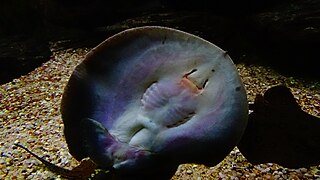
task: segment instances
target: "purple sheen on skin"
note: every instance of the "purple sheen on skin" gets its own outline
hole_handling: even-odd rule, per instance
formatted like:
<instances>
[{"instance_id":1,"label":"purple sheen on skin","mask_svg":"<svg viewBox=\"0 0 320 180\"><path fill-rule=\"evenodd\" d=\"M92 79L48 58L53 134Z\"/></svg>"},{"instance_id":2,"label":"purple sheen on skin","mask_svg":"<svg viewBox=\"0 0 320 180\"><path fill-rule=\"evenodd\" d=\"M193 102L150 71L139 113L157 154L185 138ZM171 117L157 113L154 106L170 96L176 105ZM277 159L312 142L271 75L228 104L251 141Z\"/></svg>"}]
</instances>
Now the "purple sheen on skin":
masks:
<instances>
[{"instance_id":1,"label":"purple sheen on skin","mask_svg":"<svg viewBox=\"0 0 320 180\"><path fill-rule=\"evenodd\" d=\"M85 157L93 155L81 139L86 139L88 135L75 133L81 131L79 124L79 118L91 118L107 130L114 139L116 146L103 142L105 140L95 137L96 129L88 133L93 136L94 146L101 147L104 151L96 155L101 159L113 159L113 167L121 171L130 171L130 168L144 164L166 164L165 160L153 162L153 153L169 159L174 159L173 166L189 162L202 163L214 165L222 160L240 140L246 126L248 111L245 89L230 57L222 50L216 46L196 36L176 30L162 27L142 27L128 30L111 37L91 51L83 62L77 67L66 88L62 102L62 114L64 123L68 125L65 130L67 143L72 154L78 158Z\"/></svg>"},{"instance_id":2,"label":"purple sheen on skin","mask_svg":"<svg viewBox=\"0 0 320 180\"><path fill-rule=\"evenodd\" d=\"M86 119L86 121L83 121L83 125L85 137L85 143L87 144L87 148L91 154L91 159L106 168L115 167L113 168L118 168L121 166L127 166L131 164L135 164L135 161L142 161L146 157L150 155L151 153L140 148L132 146L130 146L126 143L121 142L108 133L108 131L98 122L92 119Z\"/></svg>"}]
</instances>

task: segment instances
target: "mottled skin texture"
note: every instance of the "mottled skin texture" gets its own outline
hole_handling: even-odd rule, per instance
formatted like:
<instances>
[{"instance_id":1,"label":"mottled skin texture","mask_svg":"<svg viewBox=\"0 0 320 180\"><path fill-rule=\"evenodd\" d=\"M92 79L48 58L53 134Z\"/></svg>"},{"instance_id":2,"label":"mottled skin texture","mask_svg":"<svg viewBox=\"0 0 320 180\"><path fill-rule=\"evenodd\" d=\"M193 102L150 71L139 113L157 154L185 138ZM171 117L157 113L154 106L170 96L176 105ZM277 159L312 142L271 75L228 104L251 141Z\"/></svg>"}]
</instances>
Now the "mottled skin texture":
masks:
<instances>
[{"instance_id":1,"label":"mottled skin texture","mask_svg":"<svg viewBox=\"0 0 320 180\"><path fill-rule=\"evenodd\" d=\"M76 68L69 81L62 100L62 115L65 126L65 135L71 154L78 159L89 157L103 169L112 169L117 177L129 176L138 178L161 174L165 178L170 178L179 164L188 162L199 163L212 166L220 162L234 147L239 141L246 126L248 109L245 90L235 67L232 61L225 51L206 41L190 34L172 29L160 27L143 27L125 31L108 39L90 52L82 63Z\"/></svg>"}]
</instances>

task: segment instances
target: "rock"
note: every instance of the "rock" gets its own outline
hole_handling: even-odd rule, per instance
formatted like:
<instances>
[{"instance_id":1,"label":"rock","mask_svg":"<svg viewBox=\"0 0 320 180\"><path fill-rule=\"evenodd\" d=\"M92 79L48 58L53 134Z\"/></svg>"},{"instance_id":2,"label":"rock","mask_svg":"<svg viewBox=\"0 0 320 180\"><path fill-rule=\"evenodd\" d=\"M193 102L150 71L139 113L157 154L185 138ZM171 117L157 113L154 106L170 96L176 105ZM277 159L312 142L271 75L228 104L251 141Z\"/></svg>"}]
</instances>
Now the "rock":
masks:
<instances>
[{"instance_id":1,"label":"rock","mask_svg":"<svg viewBox=\"0 0 320 180\"><path fill-rule=\"evenodd\" d=\"M302 1L296 0L291 1L285 1L275 6L257 14L251 16L248 25L248 36L257 47L253 50L259 53L260 57L262 57L264 62L287 74L292 75L315 77L315 78L319 79L318 64L319 55L318 55L320 44L320 0L306 0Z\"/></svg>"},{"instance_id":2,"label":"rock","mask_svg":"<svg viewBox=\"0 0 320 180\"><path fill-rule=\"evenodd\" d=\"M171 8L175 10L186 11L201 11L210 12L211 14L227 16L242 16L250 14L259 12L268 7L273 6L274 6L274 4L278 3L278 1L272 0L240 0L242 1L236 0L196 0L198 1L192 0L162 0L162 1L166 8Z\"/></svg>"},{"instance_id":3,"label":"rock","mask_svg":"<svg viewBox=\"0 0 320 180\"><path fill-rule=\"evenodd\" d=\"M0 7L0 83L5 83L10 81L15 78L27 73L37 67L42 63L48 60L51 54L45 34L44 27L44 20L36 0L25 1L23 0L2 0Z\"/></svg>"},{"instance_id":4,"label":"rock","mask_svg":"<svg viewBox=\"0 0 320 180\"><path fill-rule=\"evenodd\" d=\"M23 37L14 36L10 36L5 38L0 39L0 84L5 83L10 81L14 78L16 78L31 71L35 68L41 65L42 63L47 61L50 57L52 53L48 47L48 44L44 41L34 39L30 39Z\"/></svg>"},{"instance_id":5,"label":"rock","mask_svg":"<svg viewBox=\"0 0 320 180\"><path fill-rule=\"evenodd\" d=\"M290 168L294 168L307 167L320 164L320 144L319 146L320 138L320 119L301 110L290 91L290 89L284 86L276 86L267 90L264 95L258 95L255 100L254 105L250 109L254 110L249 116L248 126L238 146L240 151L252 164L271 163L275 163Z\"/></svg>"},{"instance_id":6,"label":"rock","mask_svg":"<svg viewBox=\"0 0 320 180\"><path fill-rule=\"evenodd\" d=\"M42 4L43 10L44 15L47 21L56 24L69 27L91 28L95 26L106 25L110 25L117 22L145 13L151 12L155 12L163 7L158 0L153 0L149 1L137 0L128 1L122 0L111 1L97 0L82 0L74 1L52 0L45 0L45 3Z\"/></svg>"},{"instance_id":7,"label":"rock","mask_svg":"<svg viewBox=\"0 0 320 180\"><path fill-rule=\"evenodd\" d=\"M45 3L38 2L43 10L42 12L47 20L55 24L59 24L64 26L83 27L89 28L93 26L110 25L127 19L149 14L168 12L175 12L179 11L188 12L207 12L214 15L233 16L245 15L260 12L264 9L270 6L274 6L279 1L271 0L244 0L240 1L234 0L215 0L211 1L207 0L194 1L188 0L176 0L172 1L168 0L151 0L147 1L141 0L134 0L130 1L120 0L115 1L91 0L66 1L58 0L45 0Z\"/></svg>"},{"instance_id":8,"label":"rock","mask_svg":"<svg viewBox=\"0 0 320 180\"><path fill-rule=\"evenodd\" d=\"M41 14L40 8L38 0L30 0L26 1L22 0L2 0L0 4L0 38L7 35L24 34L24 35L29 34L33 34L34 32L39 33L38 28L43 27L43 17Z\"/></svg>"}]
</instances>

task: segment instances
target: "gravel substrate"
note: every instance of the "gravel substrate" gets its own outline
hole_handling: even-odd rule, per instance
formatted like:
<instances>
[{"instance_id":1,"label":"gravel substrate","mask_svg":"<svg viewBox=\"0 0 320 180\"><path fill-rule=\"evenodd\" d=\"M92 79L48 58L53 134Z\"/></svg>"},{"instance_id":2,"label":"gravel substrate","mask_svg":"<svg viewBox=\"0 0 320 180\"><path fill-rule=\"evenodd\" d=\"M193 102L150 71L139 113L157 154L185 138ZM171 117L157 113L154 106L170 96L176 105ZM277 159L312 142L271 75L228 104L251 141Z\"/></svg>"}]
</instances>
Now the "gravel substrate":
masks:
<instances>
[{"instance_id":1,"label":"gravel substrate","mask_svg":"<svg viewBox=\"0 0 320 180\"><path fill-rule=\"evenodd\" d=\"M48 62L26 75L0 86L0 154L0 179L63 179L55 174L45 169L43 165L33 157L21 149L14 146L13 143L19 143L27 147L32 151L57 165L70 169L79 163L68 153L68 149L63 134L63 125L59 109L61 97L65 86L71 73L76 65L80 63L89 49L75 49L56 52ZM293 179L320 179L320 165L309 168L291 169L286 168L271 163L253 166L243 157L236 147L222 162L213 167L206 167L202 165L190 164L180 165L173 179L193 179L197 180L204 179ZM315 116L320 116L320 83L300 80L292 77L288 77L281 75L270 68L257 65L250 65L238 64L237 66L247 90L249 101L253 101L256 94L262 93L267 89L275 85L283 84L290 87L299 104L303 106L303 110Z\"/></svg>"}]
</instances>

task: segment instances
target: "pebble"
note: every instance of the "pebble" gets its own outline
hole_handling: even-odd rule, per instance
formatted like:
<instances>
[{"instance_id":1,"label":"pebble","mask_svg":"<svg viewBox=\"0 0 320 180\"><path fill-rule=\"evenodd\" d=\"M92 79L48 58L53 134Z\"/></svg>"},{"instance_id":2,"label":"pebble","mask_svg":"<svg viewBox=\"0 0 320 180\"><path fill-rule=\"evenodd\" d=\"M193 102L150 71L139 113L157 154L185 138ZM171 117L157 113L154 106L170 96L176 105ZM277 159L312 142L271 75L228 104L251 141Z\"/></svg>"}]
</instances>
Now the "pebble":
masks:
<instances>
[{"instance_id":1,"label":"pebble","mask_svg":"<svg viewBox=\"0 0 320 180\"><path fill-rule=\"evenodd\" d=\"M302 173L306 173L308 170L305 168L300 168L300 172Z\"/></svg>"}]
</instances>

